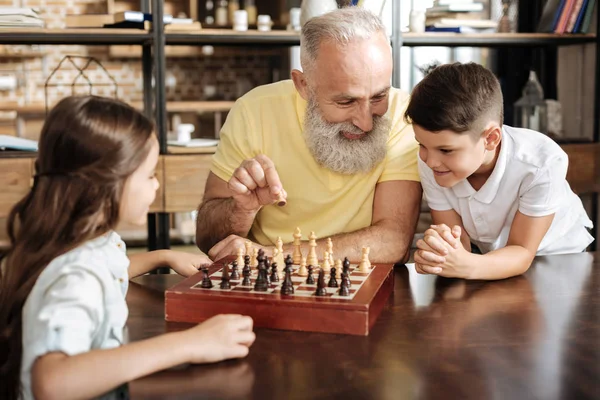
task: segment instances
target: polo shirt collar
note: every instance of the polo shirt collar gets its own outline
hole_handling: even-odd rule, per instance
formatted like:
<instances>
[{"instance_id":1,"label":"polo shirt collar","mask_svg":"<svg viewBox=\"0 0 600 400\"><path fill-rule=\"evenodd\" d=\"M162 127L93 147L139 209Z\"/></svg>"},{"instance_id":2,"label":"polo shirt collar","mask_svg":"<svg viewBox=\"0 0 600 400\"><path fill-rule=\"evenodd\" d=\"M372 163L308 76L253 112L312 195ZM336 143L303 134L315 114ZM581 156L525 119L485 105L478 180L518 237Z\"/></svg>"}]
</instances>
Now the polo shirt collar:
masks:
<instances>
[{"instance_id":1,"label":"polo shirt collar","mask_svg":"<svg viewBox=\"0 0 600 400\"><path fill-rule=\"evenodd\" d=\"M502 131L502 138L500 150L496 164L492 173L488 178L484 185L477 191L470 184L467 179L465 179L455 185L452 189L455 195L461 198L473 196L478 202L489 204L492 202L498 193L503 176L504 176L507 164L508 155L512 146L511 142L503 126Z\"/></svg>"}]
</instances>

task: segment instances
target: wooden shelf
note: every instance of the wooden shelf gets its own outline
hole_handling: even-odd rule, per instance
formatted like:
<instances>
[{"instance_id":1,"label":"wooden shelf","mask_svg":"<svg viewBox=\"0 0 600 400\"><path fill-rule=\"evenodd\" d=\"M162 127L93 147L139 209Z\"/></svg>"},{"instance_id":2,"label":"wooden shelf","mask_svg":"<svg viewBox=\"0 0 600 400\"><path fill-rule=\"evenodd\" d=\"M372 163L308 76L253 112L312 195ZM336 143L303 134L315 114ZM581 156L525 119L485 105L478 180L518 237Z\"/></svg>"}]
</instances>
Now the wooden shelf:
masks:
<instances>
[{"instance_id":1,"label":"wooden shelf","mask_svg":"<svg viewBox=\"0 0 600 400\"><path fill-rule=\"evenodd\" d=\"M140 44L150 43L152 38L151 34L147 31L135 29L106 29L102 28L84 29L54 29L32 28L21 28L19 29L0 29L0 44L36 44L91 45L132 44Z\"/></svg>"},{"instance_id":2,"label":"wooden shelf","mask_svg":"<svg viewBox=\"0 0 600 400\"><path fill-rule=\"evenodd\" d=\"M167 102L166 107L168 112L188 112L192 113L229 111L234 104L234 101L174 101L172 102ZM41 115L45 114L45 105L40 103L34 103L20 106L13 103L4 103L0 105L0 112L13 111L20 115ZM131 105L139 110L143 109L143 102L131 102Z\"/></svg>"},{"instance_id":3,"label":"wooden shelf","mask_svg":"<svg viewBox=\"0 0 600 400\"><path fill-rule=\"evenodd\" d=\"M555 34L527 33L511 33L477 34L437 33L403 33L401 37L403 46L416 47L426 46L429 47L435 46L454 47L520 47L543 46L556 46L573 45L596 42L596 34L565 34L561 35Z\"/></svg>"},{"instance_id":4,"label":"wooden shelf","mask_svg":"<svg viewBox=\"0 0 600 400\"><path fill-rule=\"evenodd\" d=\"M264 32L253 30L244 31L242 32L229 29L204 29L199 31L179 32L167 32L165 35L166 45L231 45L244 46L248 45L261 46L298 46L300 43L300 36L299 32L293 31L275 30Z\"/></svg>"}]
</instances>

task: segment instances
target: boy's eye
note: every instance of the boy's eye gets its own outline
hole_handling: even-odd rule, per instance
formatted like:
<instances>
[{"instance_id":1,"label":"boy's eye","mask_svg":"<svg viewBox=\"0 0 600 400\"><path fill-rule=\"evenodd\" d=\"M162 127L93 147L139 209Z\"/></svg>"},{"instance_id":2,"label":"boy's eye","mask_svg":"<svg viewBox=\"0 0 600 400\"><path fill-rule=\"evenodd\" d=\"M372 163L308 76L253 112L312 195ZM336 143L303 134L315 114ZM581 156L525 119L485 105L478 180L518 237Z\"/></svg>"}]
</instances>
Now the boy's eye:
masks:
<instances>
[{"instance_id":1,"label":"boy's eye","mask_svg":"<svg viewBox=\"0 0 600 400\"><path fill-rule=\"evenodd\" d=\"M440 151L444 154L448 154L452 153L452 150L444 149L440 149Z\"/></svg>"}]
</instances>

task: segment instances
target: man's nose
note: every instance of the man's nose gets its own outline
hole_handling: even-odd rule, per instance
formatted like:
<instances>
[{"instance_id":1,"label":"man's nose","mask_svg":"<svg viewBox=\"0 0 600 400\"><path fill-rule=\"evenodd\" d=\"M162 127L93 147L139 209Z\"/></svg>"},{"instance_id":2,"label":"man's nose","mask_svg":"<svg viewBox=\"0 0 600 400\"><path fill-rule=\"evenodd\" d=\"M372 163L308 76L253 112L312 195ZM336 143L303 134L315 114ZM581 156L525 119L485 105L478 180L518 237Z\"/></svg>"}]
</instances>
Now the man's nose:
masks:
<instances>
[{"instance_id":1,"label":"man's nose","mask_svg":"<svg viewBox=\"0 0 600 400\"><path fill-rule=\"evenodd\" d=\"M364 132L370 132L373 128L373 115L370 103L360 106L355 115L353 116L352 121L353 124Z\"/></svg>"}]
</instances>

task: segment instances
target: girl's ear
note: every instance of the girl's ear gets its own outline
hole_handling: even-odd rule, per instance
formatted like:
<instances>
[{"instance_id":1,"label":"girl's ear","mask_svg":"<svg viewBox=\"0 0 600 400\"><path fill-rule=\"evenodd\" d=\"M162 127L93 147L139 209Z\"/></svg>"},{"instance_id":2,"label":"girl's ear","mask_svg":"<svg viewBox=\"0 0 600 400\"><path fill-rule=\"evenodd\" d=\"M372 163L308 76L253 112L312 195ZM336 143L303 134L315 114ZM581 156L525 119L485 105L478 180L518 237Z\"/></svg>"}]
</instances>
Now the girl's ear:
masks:
<instances>
[{"instance_id":1,"label":"girl's ear","mask_svg":"<svg viewBox=\"0 0 600 400\"><path fill-rule=\"evenodd\" d=\"M490 151L495 150L500 143L502 138L502 129L499 125L495 125L491 127L483 133L484 141L486 150Z\"/></svg>"}]
</instances>

